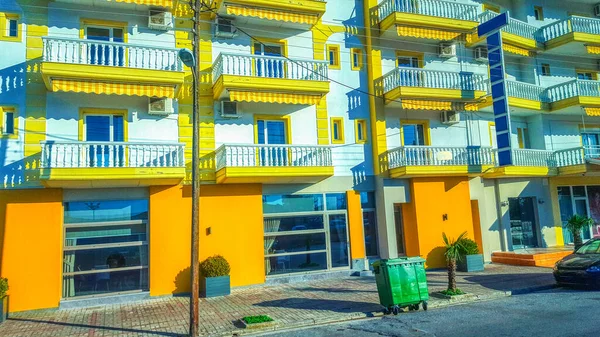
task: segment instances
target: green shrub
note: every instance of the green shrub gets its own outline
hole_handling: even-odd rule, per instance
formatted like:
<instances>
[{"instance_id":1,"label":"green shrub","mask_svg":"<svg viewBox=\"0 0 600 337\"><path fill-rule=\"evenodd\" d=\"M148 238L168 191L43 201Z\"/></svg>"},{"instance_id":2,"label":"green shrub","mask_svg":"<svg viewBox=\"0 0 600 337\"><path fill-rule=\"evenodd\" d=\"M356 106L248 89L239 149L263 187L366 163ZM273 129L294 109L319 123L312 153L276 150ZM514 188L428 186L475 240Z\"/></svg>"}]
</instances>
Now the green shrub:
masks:
<instances>
[{"instance_id":1,"label":"green shrub","mask_svg":"<svg viewBox=\"0 0 600 337\"><path fill-rule=\"evenodd\" d=\"M8 283L8 279L6 278L0 278L0 299L4 297L9 288Z\"/></svg>"},{"instance_id":2,"label":"green shrub","mask_svg":"<svg viewBox=\"0 0 600 337\"><path fill-rule=\"evenodd\" d=\"M462 238L461 243L461 244L463 251L463 255L476 255L480 253L479 250L477 243L475 241L468 238Z\"/></svg>"},{"instance_id":3,"label":"green shrub","mask_svg":"<svg viewBox=\"0 0 600 337\"><path fill-rule=\"evenodd\" d=\"M253 324L269 322L273 321L273 319L267 315L258 315L256 316L247 316L243 318L243 322L244 321L248 324Z\"/></svg>"},{"instance_id":4,"label":"green shrub","mask_svg":"<svg viewBox=\"0 0 600 337\"><path fill-rule=\"evenodd\" d=\"M200 268L202 273L205 277L215 277L226 276L230 274L230 266L226 259L220 255L216 255L210 257L206 259L200 264Z\"/></svg>"},{"instance_id":5,"label":"green shrub","mask_svg":"<svg viewBox=\"0 0 600 337\"><path fill-rule=\"evenodd\" d=\"M440 292L443 294L447 296L453 296L466 294L463 291L457 288L453 291L450 289L442 291Z\"/></svg>"}]
</instances>

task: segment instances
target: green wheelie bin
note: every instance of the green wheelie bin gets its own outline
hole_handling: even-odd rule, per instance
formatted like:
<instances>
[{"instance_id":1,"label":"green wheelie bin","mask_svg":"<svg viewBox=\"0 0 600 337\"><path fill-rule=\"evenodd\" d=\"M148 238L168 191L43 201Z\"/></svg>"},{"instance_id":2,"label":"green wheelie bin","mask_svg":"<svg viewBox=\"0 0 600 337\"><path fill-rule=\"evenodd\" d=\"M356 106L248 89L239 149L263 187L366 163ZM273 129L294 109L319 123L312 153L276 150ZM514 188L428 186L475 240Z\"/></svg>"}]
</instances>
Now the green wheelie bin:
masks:
<instances>
[{"instance_id":1,"label":"green wheelie bin","mask_svg":"<svg viewBox=\"0 0 600 337\"><path fill-rule=\"evenodd\" d=\"M419 257L411 257L407 258L385 259L374 262L373 266L380 302L384 309L385 314L393 313L395 315L399 314L400 308L408 308L411 310L418 310L421 303L423 310L427 310L427 305L429 298L424 264L425 260Z\"/></svg>"}]
</instances>

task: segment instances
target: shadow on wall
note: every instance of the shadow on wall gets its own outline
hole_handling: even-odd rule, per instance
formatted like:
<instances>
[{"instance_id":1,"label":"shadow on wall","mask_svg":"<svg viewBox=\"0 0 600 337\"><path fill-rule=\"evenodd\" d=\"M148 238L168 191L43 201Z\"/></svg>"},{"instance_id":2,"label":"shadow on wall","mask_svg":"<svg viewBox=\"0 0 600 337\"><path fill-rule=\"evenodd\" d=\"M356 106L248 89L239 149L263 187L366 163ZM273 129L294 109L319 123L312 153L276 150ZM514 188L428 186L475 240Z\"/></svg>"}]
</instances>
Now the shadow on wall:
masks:
<instances>
[{"instance_id":1,"label":"shadow on wall","mask_svg":"<svg viewBox=\"0 0 600 337\"><path fill-rule=\"evenodd\" d=\"M428 254L426 258L426 265L428 269L435 268L442 268L446 267L446 260L445 255L444 255L446 250L445 247L440 246L431 250ZM440 235L440 240L442 240L441 236Z\"/></svg>"},{"instance_id":2,"label":"shadow on wall","mask_svg":"<svg viewBox=\"0 0 600 337\"><path fill-rule=\"evenodd\" d=\"M192 290L190 289L191 275L191 269L192 268L188 267L179 272L176 276L175 281L174 279L175 289L172 294L188 293Z\"/></svg>"}]
</instances>

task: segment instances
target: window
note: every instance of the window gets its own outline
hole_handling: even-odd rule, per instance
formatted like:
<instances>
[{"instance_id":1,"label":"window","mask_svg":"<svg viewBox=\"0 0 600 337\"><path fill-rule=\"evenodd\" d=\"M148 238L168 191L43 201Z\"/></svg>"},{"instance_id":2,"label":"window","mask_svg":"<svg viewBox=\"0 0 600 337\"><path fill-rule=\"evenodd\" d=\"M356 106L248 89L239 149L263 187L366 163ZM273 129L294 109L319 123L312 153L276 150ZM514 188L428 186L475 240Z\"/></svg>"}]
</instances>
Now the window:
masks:
<instances>
[{"instance_id":1,"label":"window","mask_svg":"<svg viewBox=\"0 0 600 337\"><path fill-rule=\"evenodd\" d=\"M331 118L331 122L332 142L334 144L344 144L344 135L343 118L339 117L334 117L336 118Z\"/></svg>"},{"instance_id":2,"label":"window","mask_svg":"<svg viewBox=\"0 0 600 337\"><path fill-rule=\"evenodd\" d=\"M517 128L518 144L520 149L526 149L530 148L529 139L528 129L526 128Z\"/></svg>"},{"instance_id":3,"label":"window","mask_svg":"<svg viewBox=\"0 0 600 337\"><path fill-rule=\"evenodd\" d=\"M17 130L18 116L13 108L5 107L0 107L0 136L5 137L11 138L16 137Z\"/></svg>"},{"instance_id":4,"label":"window","mask_svg":"<svg viewBox=\"0 0 600 337\"><path fill-rule=\"evenodd\" d=\"M20 41L20 31L19 16L15 14L0 13L0 40L17 42Z\"/></svg>"},{"instance_id":5,"label":"window","mask_svg":"<svg viewBox=\"0 0 600 337\"><path fill-rule=\"evenodd\" d=\"M419 53L414 53L406 54L409 52L398 52L396 58L397 56L397 66L400 67L406 67L417 68L421 67L423 63L422 60L422 54L420 55L416 55Z\"/></svg>"},{"instance_id":6,"label":"window","mask_svg":"<svg viewBox=\"0 0 600 337\"><path fill-rule=\"evenodd\" d=\"M366 251L366 256L379 256L378 249L377 228L375 202L375 196L374 192L361 192L360 195L362 211L363 211L363 222L364 236Z\"/></svg>"},{"instance_id":7,"label":"window","mask_svg":"<svg viewBox=\"0 0 600 337\"><path fill-rule=\"evenodd\" d=\"M367 133L366 120L362 119L358 119L356 120L355 121L355 129L356 143L366 143L367 139Z\"/></svg>"},{"instance_id":8,"label":"window","mask_svg":"<svg viewBox=\"0 0 600 337\"><path fill-rule=\"evenodd\" d=\"M360 70L362 67L362 50L358 48L352 48L351 51L352 62L352 66L351 69L354 70Z\"/></svg>"},{"instance_id":9,"label":"window","mask_svg":"<svg viewBox=\"0 0 600 337\"><path fill-rule=\"evenodd\" d=\"M543 21L544 19L543 8L540 6L534 6L534 15L535 19L539 21Z\"/></svg>"},{"instance_id":10,"label":"window","mask_svg":"<svg viewBox=\"0 0 600 337\"><path fill-rule=\"evenodd\" d=\"M430 145L429 136L429 123L426 121L406 121L402 123L401 131L402 139L402 146L417 146Z\"/></svg>"},{"instance_id":11,"label":"window","mask_svg":"<svg viewBox=\"0 0 600 337\"><path fill-rule=\"evenodd\" d=\"M578 69L577 71L576 69L577 78L583 80L597 80L597 72L588 70L584 70Z\"/></svg>"},{"instance_id":12,"label":"window","mask_svg":"<svg viewBox=\"0 0 600 337\"><path fill-rule=\"evenodd\" d=\"M551 76L550 65L545 63L543 64L542 65L542 76Z\"/></svg>"},{"instance_id":13,"label":"window","mask_svg":"<svg viewBox=\"0 0 600 337\"><path fill-rule=\"evenodd\" d=\"M341 69L340 58L340 49L339 45L329 45L328 44L327 49L329 64L329 68L332 69L337 69L337 70Z\"/></svg>"}]
</instances>

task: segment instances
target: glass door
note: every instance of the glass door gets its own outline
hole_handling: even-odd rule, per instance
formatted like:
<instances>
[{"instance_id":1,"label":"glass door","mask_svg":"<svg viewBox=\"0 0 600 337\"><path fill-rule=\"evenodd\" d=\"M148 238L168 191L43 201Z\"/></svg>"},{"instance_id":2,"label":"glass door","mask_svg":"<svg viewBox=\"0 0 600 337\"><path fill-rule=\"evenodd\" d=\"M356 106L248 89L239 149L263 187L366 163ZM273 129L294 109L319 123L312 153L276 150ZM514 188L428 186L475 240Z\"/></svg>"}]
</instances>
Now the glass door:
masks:
<instances>
[{"instance_id":1,"label":"glass door","mask_svg":"<svg viewBox=\"0 0 600 337\"><path fill-rule=\"evenodd\" d=\"M535 216L536 207L535 198L531 197L525 197L521 198L509 198L510 229L513 249L518 249L530 247L537 247L537 237L536 233L537 229L536 224L536 214Z\"/></svg>"},{"instance_id":2,"label":"glass door","mask_svg":"<svg viewBox=\"0 0 600 337\"><path fill-rule=\"evenodd\" d=\"M114 66L125 66L124 57L125 53L125 49L123 45L95 44L91 43L88 49L87 58L91 64ZM89 40L108 42L124 43L124 32L123 28L89 26L87 26L85 30L85 38Z\"/></svg>"},{"instance_id":3,"label":"glass door","mask_svg":"<svg viewBox=\"0 0 600 337\"><path fill-rule=\"evenodd\" d=\"M84 140L88 142L124 142L124 128L122 115L85 115ZM120 144L107 145L97 144L93 144L89 146L88 155L88 161L91 167L120 167L124 166L124 146Z\"/></svg>"},{"instance_id":4,"label":"glass door","mask_svg":"<svg viewBox=\"0 0 600 337\"><path fill-rule=\"evenodd\" d=\"M255 64L256 68L255 70L256 76L262 77L277 78L283 78L285 69L284 68L284 61L281 59L269 58L264 59L257 59ZM267 56L282 57L282 45L267 45L260 43L254 43L254 55Z\"/></svg>"},{"instance_id":5,"label":"glass door","mask_svg":"<svg viewBox=\"0 0 600 337\"><path fill-rule=\"evenodd\" d=\"M599 134L595 133L582 133L581 135L585 153L586 158L600 158L600 149Z\"/></svg>"},{"instance_id":6,"label":"glass door","mask_svg":"<svg viewBox=\"0 0 600 337\"><path fill-rule=\"evenodd\" d=\"M287 144L287 138L285 121L273 120L257 120L258 144L273 145L282 145ZM283 146L269 146L267 147L263 147L259 149L259 158L261 166L287 166L289 161L287 147Z\"/></svg>"}]
</instances>

